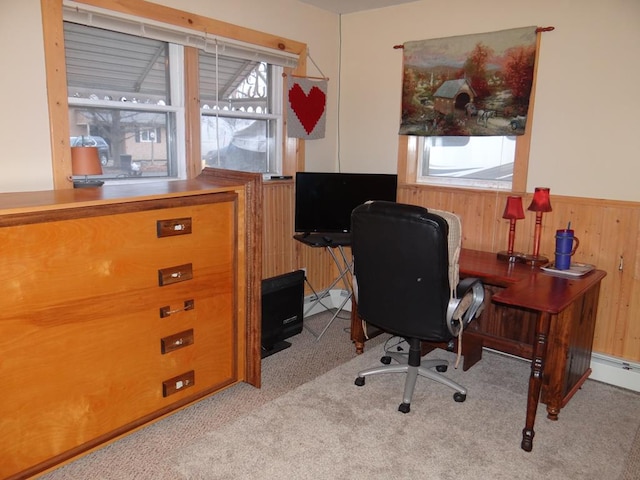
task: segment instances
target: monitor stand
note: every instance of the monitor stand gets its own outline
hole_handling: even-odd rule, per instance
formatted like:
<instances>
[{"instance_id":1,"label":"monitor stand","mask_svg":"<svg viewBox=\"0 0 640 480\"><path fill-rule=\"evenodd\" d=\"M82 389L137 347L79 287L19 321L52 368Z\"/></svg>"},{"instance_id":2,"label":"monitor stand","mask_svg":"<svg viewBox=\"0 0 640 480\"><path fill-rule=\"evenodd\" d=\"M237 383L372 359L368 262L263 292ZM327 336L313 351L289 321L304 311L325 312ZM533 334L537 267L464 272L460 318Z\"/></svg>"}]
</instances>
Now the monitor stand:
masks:
<instances>
[{"instance_id":1,"label":"monitor stand","mask_svg":"<svg viewBox=\"0 0 640 480\"><path fill-rule=\"evenodd\" d=\"M353 260L348 259L344 251L344 247L351 245L351 234L342 232L334 233L316 233L298 234L294 235L294 239L308 246L315 248L325 248L332 258L338 270L338 275L329 286L320 292L316 293L316 297L307 308L303 314L303 318L308 313L312 311L314 307L322 301L335 285L342 281L347 293L341 303L337 308L333 316L320 333L315 332L307 325L303 324L303 328L306 328L318 341L321 338L353 295L353 291L351 277L353 273ZM335 248L339 251L340 257L334 252Z\"/></svg>"},{"instance_id":2,"label":"monitor stand","mask_svg":"<svg viewBox=\"0 0 640 480\"><path fill-rule=\"evenodd\" d=\"M307 245L314 247L327 247L350 246L351 242L351 237L350 233L338 232L315 232L311 233L307 232L308 233L296 234L293 238Z\"/></svg>"}]
</instances>

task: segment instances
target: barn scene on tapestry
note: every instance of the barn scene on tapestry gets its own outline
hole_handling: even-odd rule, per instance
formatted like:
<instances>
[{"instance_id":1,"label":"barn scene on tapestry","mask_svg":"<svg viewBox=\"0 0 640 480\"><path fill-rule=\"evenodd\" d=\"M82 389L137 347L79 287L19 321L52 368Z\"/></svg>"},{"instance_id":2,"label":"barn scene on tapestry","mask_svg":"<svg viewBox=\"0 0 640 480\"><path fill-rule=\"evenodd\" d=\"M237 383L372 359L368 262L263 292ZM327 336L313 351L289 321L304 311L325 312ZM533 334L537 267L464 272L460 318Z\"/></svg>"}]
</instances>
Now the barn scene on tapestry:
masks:
<instances>
[{"instance_id":1,"label":"barn scene on tapestry","mask_svg":"<svg viewBox=\"0 0 640 480\"><path fill-rule=\"evenodd\" d=\"M401 135L438 136L488 136L521 135L525 132L529 103L532 90L536 52L536 26L486 33L409 42L403 43L403 75Z\"/></svg>"}]
</instances>

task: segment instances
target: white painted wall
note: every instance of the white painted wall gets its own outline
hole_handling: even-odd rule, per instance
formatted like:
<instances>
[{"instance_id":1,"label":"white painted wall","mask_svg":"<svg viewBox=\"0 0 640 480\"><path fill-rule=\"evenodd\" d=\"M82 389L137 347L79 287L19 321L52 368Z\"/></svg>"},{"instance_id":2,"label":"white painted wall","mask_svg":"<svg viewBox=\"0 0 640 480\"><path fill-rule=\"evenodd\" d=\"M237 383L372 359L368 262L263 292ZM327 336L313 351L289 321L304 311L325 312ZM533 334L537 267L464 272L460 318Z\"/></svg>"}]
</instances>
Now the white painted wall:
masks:
<instances>
[{"instance_id":1,"label":"white painted wall","mask_svg":"<svg viewBox=\"0 0 640 480\"><path fill-rule=\"evenodd\" d=\"M484 32L527 26L555 26L555 31L543 34L538 74L527 190L531 193L535 186L548 186L554 194L585 197L640 201L640 155L638 146L640 118L636 92L640 70L640 2L636 0L585 0L578 2L567 0L540 0L525 2L509 0L449 0L445 2L425 0L392 7L342 16L342 73L340 103L340 154L343 171L369 171L392 173L396 171L397 141L400 114L402 51L392 47L408 41Z\"/></svg>"},{"instance_id":2,"label":"white painted wall","mask_svg":"<svg viewBox=\"0 0 640 480\"><path fill-rule=\"evenodd\" d=\"M0 191L37 190L49 189L53 187L47 99L45 76L43 42L40 5L40 0L26 0L20 1L0 0L0 107L2 111L0 118Z\"/></svg>"},{"instance_id":3,"label":"white painted wall","mask_svg":"<svg viewBox=\"0 0 640 480\"><path fill-rule=\"evenodd\" d=\"M532 3L509 0L450 0L446 3L423 0L387 8L338 16L295 0L157 0L158 3L307 43L312 58L330 79L326 139L307 141L306 170L392 173L396 171L401 85L402 51L392 47L408 41L498 30L530 25L555 26L557 30L543 34L540 58L527 191L537 186L548 186L554 194L639 201L640 155L635 144L638 138L637 85L640 73L640 2L636 0L581 0L538 0ZM0 0L0 105L5 109L0 119L0 191L51 189L52 180L41 20L39 0ZM308 75L321 75L309 61Z\"/></svg>"}]
</instances>

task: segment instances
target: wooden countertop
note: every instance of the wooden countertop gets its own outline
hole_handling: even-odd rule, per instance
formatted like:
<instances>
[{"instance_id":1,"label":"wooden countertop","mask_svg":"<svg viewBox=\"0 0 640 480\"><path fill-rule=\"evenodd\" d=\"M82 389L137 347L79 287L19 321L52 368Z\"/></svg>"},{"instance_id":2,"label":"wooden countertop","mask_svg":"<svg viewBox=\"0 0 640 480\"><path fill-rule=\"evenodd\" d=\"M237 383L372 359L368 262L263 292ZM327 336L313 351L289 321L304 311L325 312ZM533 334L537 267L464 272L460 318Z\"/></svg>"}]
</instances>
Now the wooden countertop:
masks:
<instances>
[{"instance_id":1,"label":"wooden countertop","mask_svg":"<svg viewBox=\"0 0 640 480\"><path fill-rule=\"evenodd\" d=\"M177 180L173 181L163 180L153 182L122 185L107 185L96 188L76 188L72 189L0 193L0 215L7 215L37 211L56 210L64 208L74 208L100 204L131 202L160 197L166 197L213 193L217 191L229 191L229 183L222 180L219 184L208 180L193 179L195 180Z\"/></svg>"},{"instance_id":2,"label":"wooden countertop","mask_svg":"<svg viewBox=\"0 0 640 480\"><path fill-rule=\"evenodd\" d=\"M459 263L461 276L476 276L482 279L485 283L499 286L508 287L492 296L492 300L497 303L544 312L552 314L557 314L566 308L580 295L586 291L606 276L606 272L599 270L595 270L581 277L565 277L544 272L538 268L523 264L506 262L497 260L495 253L472 250L462 249Z\"/></svg>"}]
</instances>

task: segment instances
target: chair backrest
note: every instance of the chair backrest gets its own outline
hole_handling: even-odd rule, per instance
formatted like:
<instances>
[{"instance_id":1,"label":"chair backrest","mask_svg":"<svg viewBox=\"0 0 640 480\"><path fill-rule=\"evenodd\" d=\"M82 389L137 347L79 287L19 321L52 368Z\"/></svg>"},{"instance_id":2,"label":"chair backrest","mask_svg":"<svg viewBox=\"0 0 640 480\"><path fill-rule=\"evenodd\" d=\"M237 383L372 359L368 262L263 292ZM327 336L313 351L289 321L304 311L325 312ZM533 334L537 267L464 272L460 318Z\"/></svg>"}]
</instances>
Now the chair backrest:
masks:
<instances>
[{"instance_id":1,"label":"chair backrest","mask_svg":"<svg viewBox=\"0 0 640 480\"><path fill-rule=\"evenodd\" d=\"M459 261L461 250L462 227L460 218L455 214L451 212L433 209L428 209L428 212L442 217L447 221L448 227L448 241L449 267L449 281L451 292L451 298L455 297L455 290L460 280L459 275Z\"/></svg>"},{"instance_id":2,"label":"chair backrest","mask_svg":"<svg viewBox=\"0 0 640 480\"><path fill-rule=\"evenodd\" d=\"M446 322L446 313L451 291L449 277L448 223L443 217L430 212L422 207L390 202L374 201L358 206L353 210L351 220L351 242L358 287L358 312L364 320L393 334L433 341L446 341L452 338Z\"/></svg>"}]
</instances>

